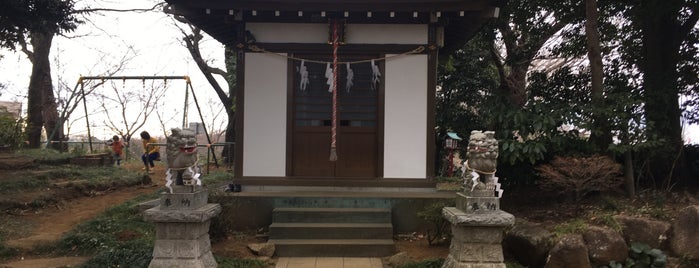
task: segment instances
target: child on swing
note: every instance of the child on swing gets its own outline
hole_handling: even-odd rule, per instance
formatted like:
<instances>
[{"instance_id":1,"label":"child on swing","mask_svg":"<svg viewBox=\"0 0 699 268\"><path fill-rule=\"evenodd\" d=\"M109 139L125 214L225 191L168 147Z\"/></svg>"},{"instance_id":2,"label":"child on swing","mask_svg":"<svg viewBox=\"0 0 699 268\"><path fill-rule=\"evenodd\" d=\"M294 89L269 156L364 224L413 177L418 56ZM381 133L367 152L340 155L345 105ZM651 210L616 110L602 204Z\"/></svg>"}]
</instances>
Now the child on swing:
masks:
<instances>
[{"instance_id":1,"label":"child on swing","mask_svg":"<svg viewBox=\"0 0 699 268\"><path fill-rule=\"evenodd\" d=\"M145 153L142 156L142 160L145 166L143 169L148 171L149 173L153 173L152 168L154 168L154 160L158 160L160 156L159 151L159 146L155 145L158 141L154 138L146 131L140 132L140 137L142 138L142 142Z\"/></svg>"}]
</instances>

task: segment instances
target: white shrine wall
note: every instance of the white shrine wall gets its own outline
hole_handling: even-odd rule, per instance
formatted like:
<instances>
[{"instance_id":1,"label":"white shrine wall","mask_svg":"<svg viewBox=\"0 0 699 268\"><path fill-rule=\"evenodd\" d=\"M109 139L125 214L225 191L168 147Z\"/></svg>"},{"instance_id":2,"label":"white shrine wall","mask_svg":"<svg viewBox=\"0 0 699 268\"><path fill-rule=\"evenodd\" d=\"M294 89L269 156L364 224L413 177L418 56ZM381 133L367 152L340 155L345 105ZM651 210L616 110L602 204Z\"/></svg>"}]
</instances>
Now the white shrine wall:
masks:
<instances>
[{"instance_id":1,"label":"white shrine wall","mask_svg":"<svg viewBox=\"0 0 699 268\"><path fill-rule=\"evenodd\" d=\"M411 55L391 58L386 61L385 87L384 148L384 178L425 178L427 159L426 148L427 136L427 55Z\"/></svg>"},{"instance_id":2,"label":"white shrine wall","mask_svg":"<svg viewBox=\"0 0 699 268\"><path fill-rule=\"evenodd\" d=\"M281 177L285 176L286 158L287 82L287 62L285 58L262 53L246 53L244 103L243 164L243 176L260 176Z\"/></svg>"}]
</instances>

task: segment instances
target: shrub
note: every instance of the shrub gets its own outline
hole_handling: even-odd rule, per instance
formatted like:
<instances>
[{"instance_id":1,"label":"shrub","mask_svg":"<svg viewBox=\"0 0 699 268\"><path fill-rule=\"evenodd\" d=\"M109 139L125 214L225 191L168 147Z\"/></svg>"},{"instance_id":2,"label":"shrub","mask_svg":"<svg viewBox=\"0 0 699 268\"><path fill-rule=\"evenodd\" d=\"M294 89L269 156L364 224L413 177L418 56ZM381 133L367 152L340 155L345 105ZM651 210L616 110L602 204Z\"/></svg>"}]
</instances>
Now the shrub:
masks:
<instances>
[{"instance_id":1,"label":"shrub","mask_svg":"<svg viewBox=\"0 0 699 268\"><path fill-rule=\"evenodd\" d=\"M22 143L24 135L22 127L22 120L17 120L6 114L4 109L0 109L0 148L17 149Z\"/></svg>"},{"instance_id":2,"label":"shrub","mask_svg":"<svg viewBox=\"0 0 699 268\"><path fill-rule=\"evenodd\" d=\"M450 242L451 236L451 225L442 215L442 210L444 207L455 206L454 202L437 201L426 205L424 209L417 212L417 216L427 222L431 223L433 228L427 230L427 236L428 244L431 245L442 243L446 244Z\"/></svg>"},{"instance_id":3,"label":"shrub","mask_svg":"<svg viewBox=\"0 0 699 268\"><path fill-rule=\"evenodd\" d=\"M629 256L624 263L617 263L613 261L608 265L601 267L604 268L613 268L634 267L638 267L659 268L666 267L667 263L667 257L661 250L652 248L649 245L641 243L635 242L630 244L629 251Z\"/></svg>"},{"instance_id":4,"label":"shrub","mask_svg":"<svg viewBox=\"0 0 699 268\"><path fill-rule=\"evenodd\" d=\"M587 157L556 157L548 164L541 165L535 168L541 177L538 183L539 188L545 191L552 191L563 193L572 194L576 202L579 201L589 193L594 192L602 192L617 188L623 183L623 177L620 177L621 171L621 165L606 156L595 155Z\"/></svg>"}]
</instances>

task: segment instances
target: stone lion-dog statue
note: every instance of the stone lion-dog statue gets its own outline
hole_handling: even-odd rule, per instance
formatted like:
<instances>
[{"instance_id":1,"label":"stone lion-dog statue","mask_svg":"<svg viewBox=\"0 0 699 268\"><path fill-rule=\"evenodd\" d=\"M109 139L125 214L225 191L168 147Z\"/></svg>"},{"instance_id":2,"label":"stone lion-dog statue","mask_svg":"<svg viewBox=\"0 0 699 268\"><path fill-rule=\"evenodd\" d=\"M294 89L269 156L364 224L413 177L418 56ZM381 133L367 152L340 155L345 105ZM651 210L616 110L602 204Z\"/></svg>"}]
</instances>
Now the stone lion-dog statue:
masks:
<instances>
[{"instance_id":1,"label":"stone lion-dog statue","mask_svg":"<svg viewBox=\"0 0 699 268\"><path fill-rule=\"evenodd\" d=\"M167 150L166 148L168 170L167 168L166 185L172 192L171 184L174 176L175 181L175 185L201 185L199 178L201 174L201 169L198 164L197 144L196 137L193 131L188 129L183 129L175 128L171 130L171 135L167 137Z\"/></svg>"}]
</instances>

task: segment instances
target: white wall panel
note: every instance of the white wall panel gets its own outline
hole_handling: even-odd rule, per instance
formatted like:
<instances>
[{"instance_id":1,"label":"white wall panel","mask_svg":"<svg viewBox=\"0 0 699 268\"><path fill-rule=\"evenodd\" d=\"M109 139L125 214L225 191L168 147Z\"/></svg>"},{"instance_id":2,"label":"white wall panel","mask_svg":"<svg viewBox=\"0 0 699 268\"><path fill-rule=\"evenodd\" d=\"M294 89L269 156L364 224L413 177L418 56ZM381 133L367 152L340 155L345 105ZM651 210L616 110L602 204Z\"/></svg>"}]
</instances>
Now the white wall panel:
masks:
<instances>
[{"instance_id":1,"label":"white wall panel","mask_svg":"<svg viewBox=\"0 0 699 268\"><path fill-rule=\"evenodd\" d=\"M252 33L257 42L266 43L327 43L328 39L328 24L288 23L284 24L280 23L246 23L246 29Z\"/></svg>"},{"instance_id":2,"label":"white wall panel","mask_svg":"<svg viewBox=\"0 0 699 268\"><path fill-rule=\"evenodd\" d=\"M384 170L384 178L426 178L426 142L427 85L427 55L410 55L387 59L386 64L385 87Z\"/></svg>"},{"instance_id":3,"label":"white wall panel","mask_svg":"<svg viewBox=\"0 0 699 268\"><path fill-rule=\"evenodd\" d=\"M246 53L245 57L244 129L243 176L285 176L286 164L286 142L287 76L287 63L285 58L261 53Z\"/></svg>"},{"instance_id":4,"label":"white wall panel","mask_svg":"<svg viewBox=\"0 0 699 268\"><path fill-rule=\"evenodd\" d=\"M394 24L351 24L347 26L346 33L346 42L350 44L428 44L428 29L427 25L421 24L402 25Z\"/></svg>"}]
</instances>

